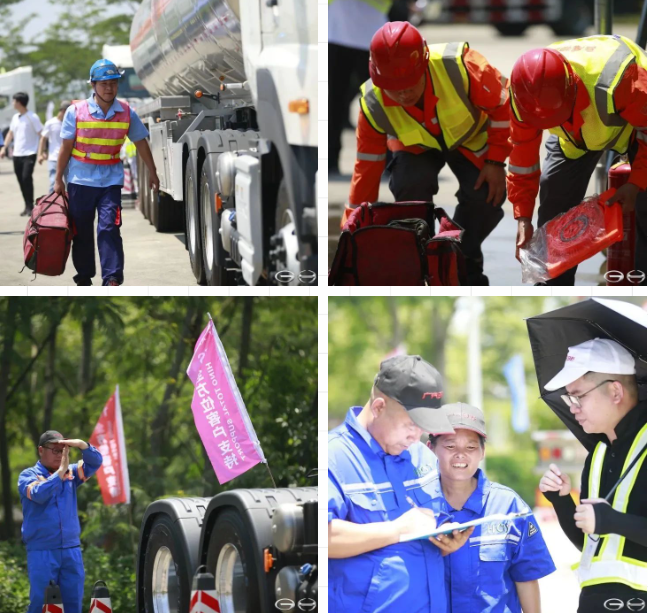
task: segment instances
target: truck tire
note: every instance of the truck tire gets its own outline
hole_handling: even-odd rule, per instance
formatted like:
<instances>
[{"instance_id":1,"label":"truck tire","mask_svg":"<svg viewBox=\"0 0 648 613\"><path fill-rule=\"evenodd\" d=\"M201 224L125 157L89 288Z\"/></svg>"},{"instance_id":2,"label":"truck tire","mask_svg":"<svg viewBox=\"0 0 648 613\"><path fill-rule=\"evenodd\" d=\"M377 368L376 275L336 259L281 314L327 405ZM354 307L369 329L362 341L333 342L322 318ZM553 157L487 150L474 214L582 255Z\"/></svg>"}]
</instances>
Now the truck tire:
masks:
<instances>
[{"instance_id":1,"label":"truck tire","mask_svg":"<svg viewBox=\"0 0 648 613\"><path fill-rule=\"evenodd\" d=\"M288 270L293 271L294 278L289 282L281 283L281 285L299 285L299 244L294 230L285 236L287 240L283 240L283 249L281 259L276 258L273 267L275 271ZM291 208L286 179L284 178L280 183L277 194L277 202L275 212L275 233L277 233L286 226L295 222ZM291 265L288 263L288 259L292 257Z\"/></svg>"},{"instance_id":2,"label":"truck tire","mask_svg":"<svg viewBox=\"0 0 648 613\"><path fill-rule=\"evenodd\" d=\"M221 263L225 261L226 255L222 245L219 231L220 227L220 215L216 213L214 206L214 200L217 192L214 178L209 171L209 167L206 162L202 168L200 180L200 188L203 266L205 271L206 284L210 286L227 286L233 284L232 276L225 267L217 264L217 256Z\"/></svg>"},{"instance_id":3,"label":"truck tire","mask_svg":"<svg viewBox=\"0 0 648 613\"><path fill-rule=\"evenodd\" d=\"M199 285L205 285L205 272L202 255L200 216L199 201L195 155L190 154L187 160L185 170L185 184L184 188L186 212L186 226L187 248L189 252L190 263L195 279Z\"/></svg>"},{"instance_id":4,"label":"truck tire","mask_svg":"<svg viewBox=\"0 0 648 613\"><path fill-rule=\"evenodd\" d=\"M560 20L549 25L556 36L575 36L577 37L584 36L588 27L593 24L593 17L591 5L582 0L571 0L562 2L562 14Z\"/></svg>"},{"instance_id":5,"label":"truck tire","mask_svg":"<svg viewBox=\"0 0 648 613\"><path fill-rule=\"evenodd\" d=\"M206 562L209 572L214 573L217 596L223 611L232 611L238 613L258 613L266 608L261 605L261 597L258 591L258 579L260 570L255 563L254 547L246 527L238 511L232 508L225 508L218 516L210 536Z\"/></svg>"},{"instance_id":6,"label":"truck tire","mask_svg":"<svg viewBox=\"0 0 648 613\"><path fill-rule=\"evenodd\" d=\"M154 520L146 546L143 571L144 599L145 613L178 613L189 609L191 586L188 578L189 574L183 570L191 567L190 561L186 559L185 548L182 541L183 537L172 518L167 515L161 514Z\"/></svg>"},{"instance_id":7,"label":"truck tire","mask_svg":"<svg viewBox=\"0 0 648 613\"><path fill-rule=\"evenodd\" d=\"M494 24L496 29L501 35L506 37L513 36L518 36L522 35L527 28L529 24L521 22L514 22L510 23L503 22Z\"/></svg>"}]
</instances>

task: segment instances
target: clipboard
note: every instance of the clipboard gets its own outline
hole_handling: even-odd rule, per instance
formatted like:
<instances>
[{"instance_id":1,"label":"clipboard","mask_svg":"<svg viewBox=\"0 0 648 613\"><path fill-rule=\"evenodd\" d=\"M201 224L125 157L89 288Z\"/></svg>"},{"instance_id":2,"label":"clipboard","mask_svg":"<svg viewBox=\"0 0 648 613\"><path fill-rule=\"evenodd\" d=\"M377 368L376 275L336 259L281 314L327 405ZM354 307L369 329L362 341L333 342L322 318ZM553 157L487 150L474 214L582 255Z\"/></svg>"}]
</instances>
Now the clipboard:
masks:
<instances>
[{"instance_id":1,"label":"clipboard","mask_svg":"<svg viewBox=\"0 0 648 613\"><path fill-rule=\"evenodd\" d=\"M432 536L451 533L455 530L463 531L473 526L481 525L491 523L498 523L532 515L532 511L530 510L507 514L495 514L463 523L452 522L444 524L431 532L425 531L409 533L400 536L399 542L408 542L414 540L427 539Z\"/></svg>"}]
</instances>

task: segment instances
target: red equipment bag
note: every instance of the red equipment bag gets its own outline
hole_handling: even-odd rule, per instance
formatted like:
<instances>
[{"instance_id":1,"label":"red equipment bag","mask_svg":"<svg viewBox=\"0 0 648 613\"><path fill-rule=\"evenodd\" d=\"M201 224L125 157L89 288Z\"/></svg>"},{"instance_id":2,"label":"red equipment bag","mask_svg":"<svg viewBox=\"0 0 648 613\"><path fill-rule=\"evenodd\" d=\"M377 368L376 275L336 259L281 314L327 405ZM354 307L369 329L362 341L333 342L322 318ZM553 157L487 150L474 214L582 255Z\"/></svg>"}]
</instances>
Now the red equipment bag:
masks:
<instances>
[{"instance_id":1,"label":"red equipment bag","mask_svg":"<svg viewBox=\"0 0 648 613\"><path fill-rule=\"evenodd\" d=\"M623 212L623 239L609 247L607 251L607 271L605 278L608 286L614 285L625 286L636 285L633 281L633 275L635 259L635 215L634 211ZM630 175L631 168L629 163L619 163L610 167L608 174L608 187L614 191L626 183Z\"/></svg>"},{"instance_id":2,"label":"red equipment bag","mask_svg":"<svg viewBox=\"0 0 648 613\"><path fill-rule=\"evenodd\" d=\"M573 267L603 250L623 238L622 219L622 211L618 202L609 207L605 203L613 195L615 190L611 189L599 195L586 198L582 203L555 217L537 230L528 245L520 250L523 283L544 281L555 278Z\"/></svg>"},{"instance_id":3,"label":"red equipment bag","mask_svg":"<svg viewBox=\"0 0 648 613\"><path fill-rule=\"evenodd\" d=\"M37 274L56 276L63 274L74 234L72 220L70 216L68 200L66 194L59 195L53 192L38 199L26 227L23 243L25 266L32 270Z\"/></svg>"},{"instance_id":4,"label":"red equipment bag","mask_svg":"<svg viewBox=\"0 0 648 613\"><path fill-rule=\"evenodd\" d=\"M392 285L396 286L459 285L465 283L465 266L460 244L464 230L450 219L443 209L437 208L430 202L364 203L352 212L343 229L329 275L329 285ZM435 221L439 223L439 232L434 235Z\"/></svg>"}]
</instances>

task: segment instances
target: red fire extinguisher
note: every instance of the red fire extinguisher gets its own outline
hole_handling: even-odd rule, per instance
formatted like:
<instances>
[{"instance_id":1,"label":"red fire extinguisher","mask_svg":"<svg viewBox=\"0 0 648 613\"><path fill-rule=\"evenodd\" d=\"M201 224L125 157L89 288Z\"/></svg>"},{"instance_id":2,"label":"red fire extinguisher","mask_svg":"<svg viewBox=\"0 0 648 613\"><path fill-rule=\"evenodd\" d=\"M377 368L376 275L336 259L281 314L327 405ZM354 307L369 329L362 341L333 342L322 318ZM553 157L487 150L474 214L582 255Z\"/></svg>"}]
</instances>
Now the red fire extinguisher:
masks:
<instances>
[{"instance_id":1,"label":"red fire extinguisher","mask_svg":"<svg viewBox=\"0 0 648 613\"><path fill-rule=\"evenodd\" d=\"M634 278L635 274L634 267L635 243L635 212L623 212L623 239L611 245L607 251L607 270L605 277L608 286L625 286L636 285L640 280ZM608 175L608 188L619 188L627 182L631 171L629 163L618 163L611 166Z\"/></svg>"}]
</instances>

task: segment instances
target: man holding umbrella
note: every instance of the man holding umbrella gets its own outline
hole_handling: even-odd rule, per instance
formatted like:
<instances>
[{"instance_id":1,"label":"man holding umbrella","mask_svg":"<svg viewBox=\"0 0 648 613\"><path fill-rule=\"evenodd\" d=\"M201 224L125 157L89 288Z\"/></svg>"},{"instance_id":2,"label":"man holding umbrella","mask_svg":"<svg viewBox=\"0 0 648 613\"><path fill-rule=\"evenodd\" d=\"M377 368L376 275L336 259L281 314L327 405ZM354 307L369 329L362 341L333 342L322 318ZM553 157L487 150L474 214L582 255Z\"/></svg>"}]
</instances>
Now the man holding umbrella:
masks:
<instances>
[{"instance_id":1,"label":"man holding umbrella","mask_svg":"<svg viewBox=\"0 0 648 613\"><path fill-rule=\"evenodd\" d=\"M578 613L594 613L615 610L642 611L646 606L646 399L640 399L636 373L635 357L622 344L610 339L595 338L569 347L563 368L542 387L549 392L560 391L560 397L577 423L566 422L568 426L582 429L573 433L590 449L582 475L580 504L576 506L570 495L571 479L553 463L540 481L540 489L553 505L562 528L573 544L582 551L581 561L576 565L581 589ZM537 365L539 349L534 346Z\"/></svg>"}]
</instances>

